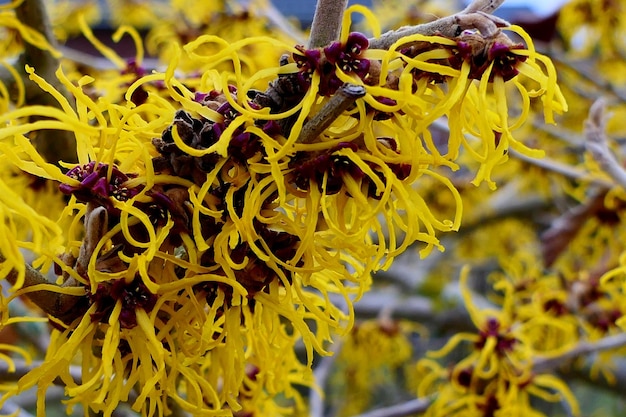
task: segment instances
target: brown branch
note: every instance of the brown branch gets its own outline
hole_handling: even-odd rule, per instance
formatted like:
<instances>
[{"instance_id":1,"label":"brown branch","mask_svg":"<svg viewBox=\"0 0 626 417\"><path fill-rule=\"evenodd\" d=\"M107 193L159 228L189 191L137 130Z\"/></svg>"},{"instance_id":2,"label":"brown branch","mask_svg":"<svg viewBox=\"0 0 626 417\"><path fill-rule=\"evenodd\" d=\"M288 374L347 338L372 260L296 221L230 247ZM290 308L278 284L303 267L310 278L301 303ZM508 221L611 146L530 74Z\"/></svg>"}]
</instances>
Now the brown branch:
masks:
<instances>
[{"instance_id":1,"label":"brown branch","mask_svg":"<svg viewBox=\"0 0 626 417\"><path fill-rule=\"evenodd\" d=\"M333 121L352 105L359 98L363 97L366 92L363 86L346 83L335 93L316 115L312 117L303 127L298 140L301 143L309 143L314 142L319 135L327 128L331 125Z\"/></svg>"},{"instance_id":2,"label":"brown branch","mask_svg":"<svg viewBox=\"0 0 626 417\"><path fill-rule=\"evenodd\" d=\"M341 26L343 15L349 0L318 0L316 7L311 29L308 46L309 49L326 46L334 41L338 40L341 30Z\"/></svg>"},{"instance_id":3,"label":"brown branch","mask_svg":"<svg viewBox=\"0 0 626 417\"><path fill-rule=\"evenodd\" d=\"M544 266L551 267L558 258L567 248L576 236L586 221L591 218L599 214L605 207L604 202L609 189L601 188L593 191L586 202L576 205L555 219L547 230L544 231L540 236Z\"/></svg>"},{"instance_id":4,"label":"brown branch","mask_svg":"<svg viewBox=\"0 0 626 417\"><path fill-rule=\"evenodd\" d=\"M56 48L57 42L54 36L43 0L24 0L15 10L16 17L24 24L40 32L52 47ZM59 60L54 56L50 50L43 49L24 41L24 52L21 59L27 64L40 66L41 69L37 68L41 72L42 70L54 72L59 64Z\"/></svg>"},{"instance_id":5,"label":"brown branch","mask_svg":"<svg viewBox=\"0 0 626 417\"><path fill-rule=\"evenodd\" d=\"M78 296L65 293L47 290L25 292L27 297L47 314L69 324L86 311L88 300L86 296ZM63 261L74 267L80 276L86 276L89 263L93 255L98 243L107 231L108 217L106 210L89 202L84 218L85 235L79 251L79 255L77 259L72 258L71 262ZM21 289L43 284L54 285L48 281L46 277L37 270L26 263L25 279ZM12 285L16 284L18 277L18 272L13 268L5 278ZM67 277L62 287L75 287L81 285L72 277ZM0 253L0 263L7 259Z\"/></svg>"},{"instance_id":6,"label":"brown branch","mask_svg":"<svg viewBox=\"0 0 626 417\"><path fill-rule=\"evenodd\" d=\"M72 295L59 292L44 290L27 292L25 295L45 313L49 315L57 318L64 322L70 322L83 311L77 307L85 301L85 297ZM38 285L45 284L54 285L47 280L47 278L34 268L27 264L25 266L25 278L24 283L21 288L26 288ZM11 285L15 285L18 278L18 271L12 269L5 278ZM0 254L0 262L6 261L6 258Z\"/></svg>"},{"instance_id":7,"label":"brown branch","mask_svg":"<svg viewBox=\"0 0 626 417\"><path fill-rule=\"evenodd\" d=\"M388 49L397 41L406 36L417 34L433 35L438 34L452 37L458 35L459 30L468 29L478 29L486 37L500 33L499 27L507 26L508 22L490 15L505 0L476 0L460 13L426 24L402 28L398 30L385 33L379 38L369 39L369 47L373 49ZM314 141L339 115L353 104L355 100L365 95L365 87L349 84L345 84L314 117L305 124L298 140L301 143L309 143ZM329 44L338 39L343 14L347 0L319 0L317 5L308 48L318 48ZM281 86L296 82L294 77L286 75L270 83L265 92L256 95L255 101L263 107L269 106L275 111L285 111L285 91L290 92L294 87L286 88ZM283 131L288 132L291 126L291 120L282 123ZM282 58L281 65L288 63L288 58Z\"/></svg>"},{"instance_id":8,"label":"brown branch","mask_svg":"<svg viewBox=\"0 0 626 417\"><path fill-rule=\"evenodd\" d=\"M386 33L377 38L370 39L370 48L375 49L388 49L395 43L405 37L418 34L425 35L440 35L448 37L456 37L462 30L469 29L478 29L483 36L487 37L495 35L499 32L499 27L504 27L510 24L502 19L491 15L505 0L475 0L465 9L457 14L435 20L435 21L414 26L406 26ZM402 45L405 47L408 43Z\"/></svg>"}]
</instances>

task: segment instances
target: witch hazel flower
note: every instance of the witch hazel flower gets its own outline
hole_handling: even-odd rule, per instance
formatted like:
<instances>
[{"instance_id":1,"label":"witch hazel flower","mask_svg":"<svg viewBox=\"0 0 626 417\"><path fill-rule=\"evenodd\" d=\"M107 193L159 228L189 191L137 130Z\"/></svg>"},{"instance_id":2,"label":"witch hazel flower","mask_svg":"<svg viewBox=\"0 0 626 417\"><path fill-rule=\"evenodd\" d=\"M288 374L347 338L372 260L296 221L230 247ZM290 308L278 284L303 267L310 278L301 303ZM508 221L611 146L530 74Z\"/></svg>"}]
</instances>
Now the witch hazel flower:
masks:
<instances>
[{"instance_id":1,"label":"witch hazel flower","mask_svg":"<svg viewBox=\"0 0 626 417\"><path fill-rule=\"evenodd\" d=\"M119 213L119 210L115 208L112 199L120 201L127 201L136 195L141 191L141 187L126 187L126 181L137 176L133 174L126 174L122 172L115 166L110 166L107 164L92 161L86 164L78 165L67 172L65 175L81 182L77 185L72 185L65 183L60 184L59 188L64 194L73 195L80 201L86 203L91 202L104 207L111 213Z\"/></svg>"},{"instance_id":2,"label":"witch hazel flower","mask_svg":"<svg viewBox=\"0 0 626 417\"><path fill-rule=\"evenodd\" d=\"M358 32L351 32L345 42L336 41L322 49L306 49L302 46L297 46L298 53L293 53L293 58L299 69L298 80L305 85L310 84L312 73L317 72L321 78L319 89L320 95L327 96L334 94L343 83L336 74L337 68L347 74L353 74L364 80L368 77L371 61L362 55L370 45L366 36Z\"/></svg>"},{"instance_id":3,"label":"witch hazel flower","mask_svg":"<svg viewBox=\"0 0 626 417\"><path fill-rule=\"evenodd\" d=\"M526 61L527 57L523 55L516 54L515 51L525 49L524 45L520 43L515 43L507 36L500 31L495 36L486 37L476 31L465 30L455 39L457 43L457 49L453 52L453 56L449 59L450 64L453 68L460 69L464 61L470 62L470 68L469 79L480 79L489 66L493 64L493 68L490 74L490 81L492 81L494 76L500 76L504 81L508 81L514 77L520 72L517 68L519 63Z\"/></svg>"}]
</instances>

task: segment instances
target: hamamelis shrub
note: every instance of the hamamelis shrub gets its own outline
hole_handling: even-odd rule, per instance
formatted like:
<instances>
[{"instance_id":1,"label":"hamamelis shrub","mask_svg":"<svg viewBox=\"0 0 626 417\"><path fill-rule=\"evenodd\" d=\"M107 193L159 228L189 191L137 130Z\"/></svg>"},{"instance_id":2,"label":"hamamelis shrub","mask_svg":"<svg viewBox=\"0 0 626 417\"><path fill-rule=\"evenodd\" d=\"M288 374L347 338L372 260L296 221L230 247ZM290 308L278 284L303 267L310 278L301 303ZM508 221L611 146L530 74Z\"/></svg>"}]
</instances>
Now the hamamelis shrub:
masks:
<instances>
[{"instance_id":1,"label":"hamamelis shrub","mask_svg":"<svg viewBox=\"0 0 626 417\"><path fill-rule=\"evenodd\" d=\"M49 342L39 358L31 345L1 345L9 376L21 368L19 377L2 385L3 405L31 387L37 390L37 416L47 415L46 394L55 384L64 385L68 413L80 405L86 414L111 416L125 403L143 417L187 413L196 416L272 416L307 413L301 388L314 386L313 359L344 334L346 362L376 352L358 345L379 337L379 352L397 348L396 361L411 356L403 332L366 323L355 327L354 303L372 288L374 272L387 270L398 256L411 248L425 258L443 251L442 236L459 230L470 186L489 196L512 151L530 158L544 155L539 145L523 141L526 122L537 114L548 124L567 109L551 60L539 53L524 30L490 14L500 3L476 1L459 13L432 22L383 33L373 13L360 5L343 12L321 3L308 44L286 41L262 24L264 2L253 2L248 13L235 14L232 27L215 16L226 9L189 11L197 2L172 2L172 9L196 31L183 31L177 18L150 28L147 44L161 60L153 69L144 65L143 49L137 29L123 25L114 37L129 34L137 45L136 58L127 62L99 41L81 17L80 30L116 68L104 70L65 61L51 37L36 33L24 22L37 2L17 0L1 14L6 30L21 34L24 68L6 66L8 75L2 89L0 147L3 164L0 199L2 269L7 291L1 300L2 324L7 330L30 322L49 323ZM462 294L478 334L459 333L431 358L443 358L462 341L473 342L475 350L452 368L430 359L418 363L417 395L434 396L430 416L507 406L532 412L529 395L556 401L561 393L576 411L570 392L556 376L532 373L531 355L539 351L552 354L566 347L554 340L539 340L534 332L558 330L569 341L568 319L554 324L543 314L517 328L515 303L529 303L525 287L493 277L504 308L491 314L475 308L466 284ZM217 19L228 40L216 35L202 15ZM34 305L29 315L10 308L24 298ZM353 17L361 14L369 35L354 30ZM137 23L121 9L114 17L124 24ZM68 157L58 158L47 141L56 141ZM54 68L39 66L38 52L53 60ZM381 366L400 367L380 354ZM443 123L447 131L443 137L432 132ZM353 371L359 383L371 373Z\"/></svg>"},{"instance_id":2,"label":"hamamelis shrub","mask_svg":"<svg viewBox=\"0 0 626 417\"><path fill-rule=\"evenodd\" d=\"M467 187L467 171L450 176L463 200L463 224L457 237L442 238L447 250L438 262L418 262L413 274L422 277L419 290L439 299L461 299L465 307L454 321L444 317L454 308L448 305L425 318L436 331L428 353L418 352L417 364L410 372L411 385L428 404L417 404L410 410L430 416L464 416L621 415L618 406L613 407L606 389L620 393L623 385L624 323L624 266L623 223L624 207L623 132L623 62L623 38L613 37L622 27L623 2L569 2L560 13L557 27L566 43L563 51L556 41L549 51L557 58L560 84L571 111L559 118L558 130L536 123L532 129L522 128L518 136L546 151L543 159L532 159L511 149L508 162L493 171L498 191L490 194L485 188ZM450 202L432 192L430 208L449 211ZM593 387L593 401L576 400L583 387L573 377ZM398 305L398 314L421 316L422 312ZM406 277L393 277L405 287L419 286ZM613 29L610 36L600 36L609 26ZM435 126L435 130L448 132L448 126ZM591 105L598 97L608 98ZM557 379L554 369L561 371Z\"/></svg>"}]
</instances>

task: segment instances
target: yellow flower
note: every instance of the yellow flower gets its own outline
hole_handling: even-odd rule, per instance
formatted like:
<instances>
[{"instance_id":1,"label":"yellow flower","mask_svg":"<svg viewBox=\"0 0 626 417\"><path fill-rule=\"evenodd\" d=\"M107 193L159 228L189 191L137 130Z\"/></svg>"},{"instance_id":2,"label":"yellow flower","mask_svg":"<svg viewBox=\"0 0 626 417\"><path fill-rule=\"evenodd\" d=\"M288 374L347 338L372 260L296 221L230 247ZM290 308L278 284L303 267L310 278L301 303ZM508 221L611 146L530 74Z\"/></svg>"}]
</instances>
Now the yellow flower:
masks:
<instances>
[{"instance_id":1,"label":"yellow flower","mask_svg":"<svg viewBox=\"0 0 626 417\"><path fill-rule=\"evenodd\" d=\"M626 29L626 21L624 17L624 5L621 1L576 0L565 4L559 14L558 29L568 43L571 51L578 55L587 56L594 52L598 53L602 59L613 59L625 50L624 36Z\"/></svg>"},{"instance_id":2,"label":"yellow flower","mask_svg":"<svg viewBox=\"0 0 626 417\"><path fill-rule=\"evenodd\" d=\"M41 33L34 29L25 25L16 17L14 12L1 7L0 9L0 43L2 50L0 57L5 58L14 56L22 51L24 41L35 46L40 49L49 51L57 58L60 54L49 43ZM13 2L9 7L16 5Z\"/></svg>"},{"instance_id":3,"label":"yellow flower","mask_svg":"<svg viewBox=\"0 0 626 417\"><path fill-rule=\"evenodd\" d=\"M51 21L56 38L62 42L73 36L79 35L81 32L80 20L84 20L88 25L92 26L99 22L101 18L101 11L96 3L90 1L82 0L77 1L73 0L62 0L60 1L55 1L49 9Z\"/></svg>"},{"instance_id":4,"label":"yellow flower","mask_svg":"<svg viewBox=\"0 0 626 417\"><path fill-rule=\"evenodd\" d=\"M574 415L579 415L578 405L567 385L552 375L534 374L533 363L535 332L542 335L560 327L539 314L525 321L517 322L512 286L502 284L499 288L504 294L502 310L488 309L479 310L473 303L471 293L467 287L467 279L469 271L466 267L461 275L461 287L464 301L471 317L478 330L476 334L460 333L451 337L444 347L437 351L428 353L426 358L418 361L417 367L423 379L418 388L418 397L438 393L426 414L430 416L475 415L502 413L509 415L543 415L531 407L529 399L530 395L552 402L565 400ZM461 360L455 361L450 370L446 370L433 360L448 356L462 342L471 342L470 353ZM563 347L559 346L550 352L541 352L545 355L558 354Z\"/></svg>"},{"instance_id":5,"label":"yellow flower","mask_svg":"<svg viewBox=\"0 0 626 417\"><path fill-rule=\"evenodd\" d=\"M192 0L173 1L173 10L165 15L149 32L146 37L146 47L148 52L159 57L160 61L166 63L173 59L178 59L178 50L182 45L191 44L203 55L219 54L231 43L233 47L231 51L241 51L237 58L239 62L235 67L224 65L216 67L224 71L240 71L249 76L278 64L281 54L288 50L294 42L294 37L300 36L300 33L286 33L267 19L265 10L268 6L264 0L247 2L245 7L233 4L226 5L223 1L214 1L208 2ZM191 58L185 55L177 65L177 69L192 72L204 71L204 61ZM207 35L212 40L197 42L203 35ZM267 36L268 40L259 41L256 37ZM275 48L279 44L283 44L285 49ZM214 62L208 67L215 68Z\"/></svg>"},{"instance_id":6,"label":"yellow flower","mask_svg":"<svg viewBox=\"0 0 626 417\"><path fill-rule=\"evenodd\" d=\"M107 0L113 25L114 26L128 25L138 29L143 29L151 27L154 23L159 21L162 17L167 15L168 11L168 7L163 4L142 0L121 1L119 0Z\"/></svg>"},{"instance_id":7,"label":"yellow flower","mask_svg":"<svg viewBox=\"0 0 626 417\"><path fill-rule=\"evenodd\" d=\"M336 374L331 386L327 391L332 392L340 391L337 401L341 403L339 414L345 416L354 415L362 412L366 409L382 385L394 383L394 374L406 363L411 359L412 351L409 335L419 329L413 324L406 321L398 322L387 319L379 319L360 322L355 324L351 331L341 340L340 351L336 360Z\"/></svg>"},{"instance_id":8,"label":"yellow flower","mask_svg":"<svg viewBox=\"0 0 626 417\"><path fill-rule=\"evenodd\" d=\"M58 107L23 106L0 116L0 157L26 173L56 182L69 200L56 223L35 212L0 181L0 211L5 239L0 248L5 259L2 271L17 270L16 295L35 290L23 287L25 266L19 248L29 249L37 258L33 264L45 272L55 267L60 285L43 284L46 289L75 297L75 305L47 313L54 328L45 360L5 393L3 401L31 387L38 386L38 416L45 415L44 392L59 378L66 386L69 408L77 404L109 417L122 401L144 416L167 414L174 405L194 415L215 416L271 412L281 408L274 400L281 394L291 402L284 407L303 408L294 385L311 385L313 352L325 354L325 343L350 328L354 319L352 302L371 285L371 273L389 267L394 258L417 242L424 257L434 248L442 249L438 234L459 229L463 204L459 192L442 172L459 168L459 153L468 152L480 165L475 182L490 181L493 168L504 161L509 147L532 154L511 135L527 119L531 99L541 99L546 119L565 108L550 61L535 52L529 39L525 47L514 45L503 33L490 40L473 31L454 38L414 35L385 50L370 48L366 36L350 31L350 10L340 40L322 48L308 50L264 35L231 42L206 33L181 48L174 43L168 50L166 71L145 72L137 32L123 26L114 38L129 33L139 47L135 61L128 63L95 39L82 21L83 32L117 68L98 79L58 69L55 75L76 101L72 103L28 66L29 78L58 102ZM480 380L495 382L489 390L474 393L474 407L490 407L510 393L503 383L527 384L530 379L530 332L545 322L515 325L510 296L501 311L480 312L471 305L467 289L464 296L479 333L457 335L439 354L444 355L462 340L473 342L475 350L452 372L454 382L472 365L470 387ZM64 170L43 160L27 137L43 129L65 130L75 135L78 164L60 163ZM448 196L450 210L432 210L417 184L423 180ZM443 116L449 120L452 135L447 145L435 143L428 127ZM515 89L523 98L519 117L509 123L506 87ZM399 356L408 357L408 344L391 336L380 349L394 349ZM134 19L153 15L141 2L133 3ZM18 224L27 224L32 233L30 240L18 237ZM301 363L294 350L298 342L306 349L306 363ZM80 365L83 378L75 381L70 372L70 365ZM333 295L344 297L346 310L330 302ZM250 23L244 13L242 25L233 25L233 35ZM364 12L378 34L372 13ZM471 133L477 145L464 136ZM292 56L277 60L286 51Z\"/></svg>"}]
</instances>

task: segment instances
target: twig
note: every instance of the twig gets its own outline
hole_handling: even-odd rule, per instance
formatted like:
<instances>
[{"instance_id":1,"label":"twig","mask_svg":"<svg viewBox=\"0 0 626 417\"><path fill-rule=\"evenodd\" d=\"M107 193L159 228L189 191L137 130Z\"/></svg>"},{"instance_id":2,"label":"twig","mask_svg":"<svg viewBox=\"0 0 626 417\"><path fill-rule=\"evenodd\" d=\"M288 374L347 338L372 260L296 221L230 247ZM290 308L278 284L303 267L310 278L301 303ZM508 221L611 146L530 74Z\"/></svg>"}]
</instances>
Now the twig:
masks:
<instances>
[{"instance_id":1,"label":"twig","mask_svg":"<svg viewBox=\"0 0 626 417\"><path fill-rule=\"evenodd\" d=\"M566 129L561 126L550 125L538 119L534 119L531 121L533 129L541 130L554 138L562 141L569 145L565 148L576 152L581 151L584 145L584 140L583 135L579 132Z\"/></svg>"},{"instance_id":2,"label":"twig","mask_svg":"<svg viewBox=\"0 0 626 417\"><path fill-rule=\"evenodd\" d=\"M392 406L378 409L355 416L353 417L403 417L425 412L433 400L429 398L423 398L421 399L416 399Z\"/></svg>"},{"instance_id":3,"label":"twig","mask_svg":"<svg viewBox=\"0 0 626 417\"><path fill-rule=\"evenodd\" d=\"M406 26L396 30L387 32L379 38L370 39L370 48L375 49L388 49L395 43L404 37L417 34L428 35L434 35L439 34L443 36L452 37L457 36L462 30L469 29L478 29L482 35L487 37L496 34L500 27L508 26L510 24L502 19L491 15L505 0L475 0L465 9L457 14L435 20L435 21L414 26Z\"/></svg>"},{"instance_id":4,"label":"twig","mask_svg":"<svg viewBox=\"0 0 626 417\"><path fill-rule=\"evenodd\" d=\"M84 305L87 301L86 297L59 292L40 290L25 293L26 296L46 313L66 323L70 323L84 311ZM87 273L88 264L99 241L106 232L108 218L106 210L89 202L84 219L85 227L85 236L81 245L75 267L77 272L83 276ZM26 288L36 285L45 284L52 285L45 276L26 263L25 268L25 279L21 288ZM5 278L8 282L15 286L19 273L13 268ZM75 278L69 277L62 287L73 287L78 285ZM7 260L0 253L0 262Z\"/></svg>"},{"instance_id":5,"label":"twig","mask_svg":"<svg viewBox=\"0 0 626 417\"><path fill-rule=\"evenodd\" d=\"M92 203L87 203L87 210L84 218L85 236L80 248L79 255L76 262L76 271L82 275L86 275L89 262L99 241L103 237L107 230L108 222L108 215L106 209L101 206L96 206Z\"/></svg>"},{"instance_id":6,"label":"twig","mask_svg":"<svg viewBox=\"0 0 626 417\"><path fill-rule=\"evenodd\" d=\"M400 28L399 30L387 32L379 38L369 39L369 47L373 49L387 49L403 37L415 34L456 36L461 29L478 29L486 37L495 35L499 33L499 27L510 25L505 20L489 15L505 0L475 0L468 7L458 14L436 20L427 24ZM365 95L365 89L361 86L346 84L339 90L314 118L307 122L300 133L299 142L304 143L309 143L313 141L345 110L357 99ZM347 0L318 0L308 48L322 47L331 43L337 39L340 31L341 21ZM284 104L280 78L270 84L267 90L260 96L272 103L275 107L281 108ZM289 122L283 125L283 131L289 131Z\"/></svg>"},{"instance_id":7,"label":"twig","mask_svg":"<svg viewBox=\"0 0 626 417\"><path fill-rule=\"evenodd\" d=\"M589 116L584 124L584 129L586 141L586 149L590 152L594 159L607 174L621 187L626 188L626 172L608 146L608 139L605 134L605 131L607 115L605 109L605 100L599 99L590 107Z\"/></svg>"},{"instance_id":8,"label":"twig","mask_svg":"<svg viewBox=\"0 0 626 417\"><path fill-rule=\"evenodd\" d=\"M45 290L39 290L26 293L27 297L47 314L55 317L65 322L71 321L76 315L82 313L78 307L80 303L84 301L84 297ZM25 268L25 278L24 283L21 288L26 288L37 285L45 284L52 285L45 276L26 263ZM12 286L16 284L18 276L18 271L12 269L5 278ZM0 262L5 262L6 258L0 254Z\"/></svg>"},{"instance_id":9,"label":"twig","mask_svg":"<svg viewBox=\"0 0 626 417\"><path fill-rule=\"evenodd\" d=\"M600 210L604 209L604 203L608 190L607 188L591 187L590 195L586 202L576 205L552 221L550 227L543 232L540 236L542 250L541 251L544 262L544 266L551 267L561 254L563 253L573 240L587 220L597 215Z\"/></svg>"},{"instance_id":10,"label":"twig","mask_svg":"<svg viewBox=\"0 0 626 417\"><path fill-rule=\"evenodd\" d=\"M617 349L626 346L626 333L622 333L615 335L606 337L595 342L588 342L584 341L579 343L571 349L556 357L540 358L536 359L533 366L533 371L536 373L542 373L549 372L575 358L606 350Z\"/></svg>"},{"instance_id":11,"label":"twig","mask_svg":"<svg viewBox=\"0 0 626 417\"><path fill-rule=\"evenodd\" d=\"M327 128L331 125L333 121L352 105L359 98L363 97L366 92L364 87L359 85L351 84L346 83L335 93L316 115L311 118L303 127L298 140L301 143L311 143Z\"/></svg>"},{"instance_id":12,"label":"twig","mask_svg":"<svg viewBox=\"0 0 626 417\"><path fill-rule=\"evenodd\" d=\"M612 182L598 177L594 177L587 173L547 157L536 159L522 154L512 149L509 149L509 155L524 162L528 163L549 171L557 173L569 178L580 181L586 181L592 184L610 188L613 184Z\"/></svg>"},{"instance_id":13,"label":"twig","mask_svg":"<svg viewBox=\"0 0 626 417\"><path fill-rule=\"evenodd\" d=\"M460 301L457 306L443 311L439 310L430 298L416 295L407 296L391 291L386 291L374 288L362 296L354 305L355 315L361 319L375 319L380 316L380 312L390 305L394 306L389 315L395 319L405 319L426 324L435 328L441 333L449 331L472 331L475 327L465 307ZM331 296L330 300L334 303L342 300L341 296ZM454 302L458 301L459 296L446 297L446 299L454 297Z\"/></svg>"},{"instance_id":14,"label":"twig","mask_svg":"<svg viewBox=\"0 0 626 417\"><path fill-rule=\"evenodd\" d=\"M318 389L311 389L309 399L309 408L311 417L324 417L324 399L320 392L325 392L325 386L334 364L338 355L341 350L342 344L340 340L339 340L333 344L329 350L333 355L322 357L314 371L314 375L315 383Z\"/></svg>"},{"instance_id":15,"label":"twig","mask_svg":"<svg viewBox=\"0 0 626 417\"><path fill-rule=\"evenodd\" d=\"M318 0L316 6L315 12L312 24L308 47L310 49L325 46L337 40L341 31L341 26L343 15L349 0Z\"/></svg>"}]
</instances>

